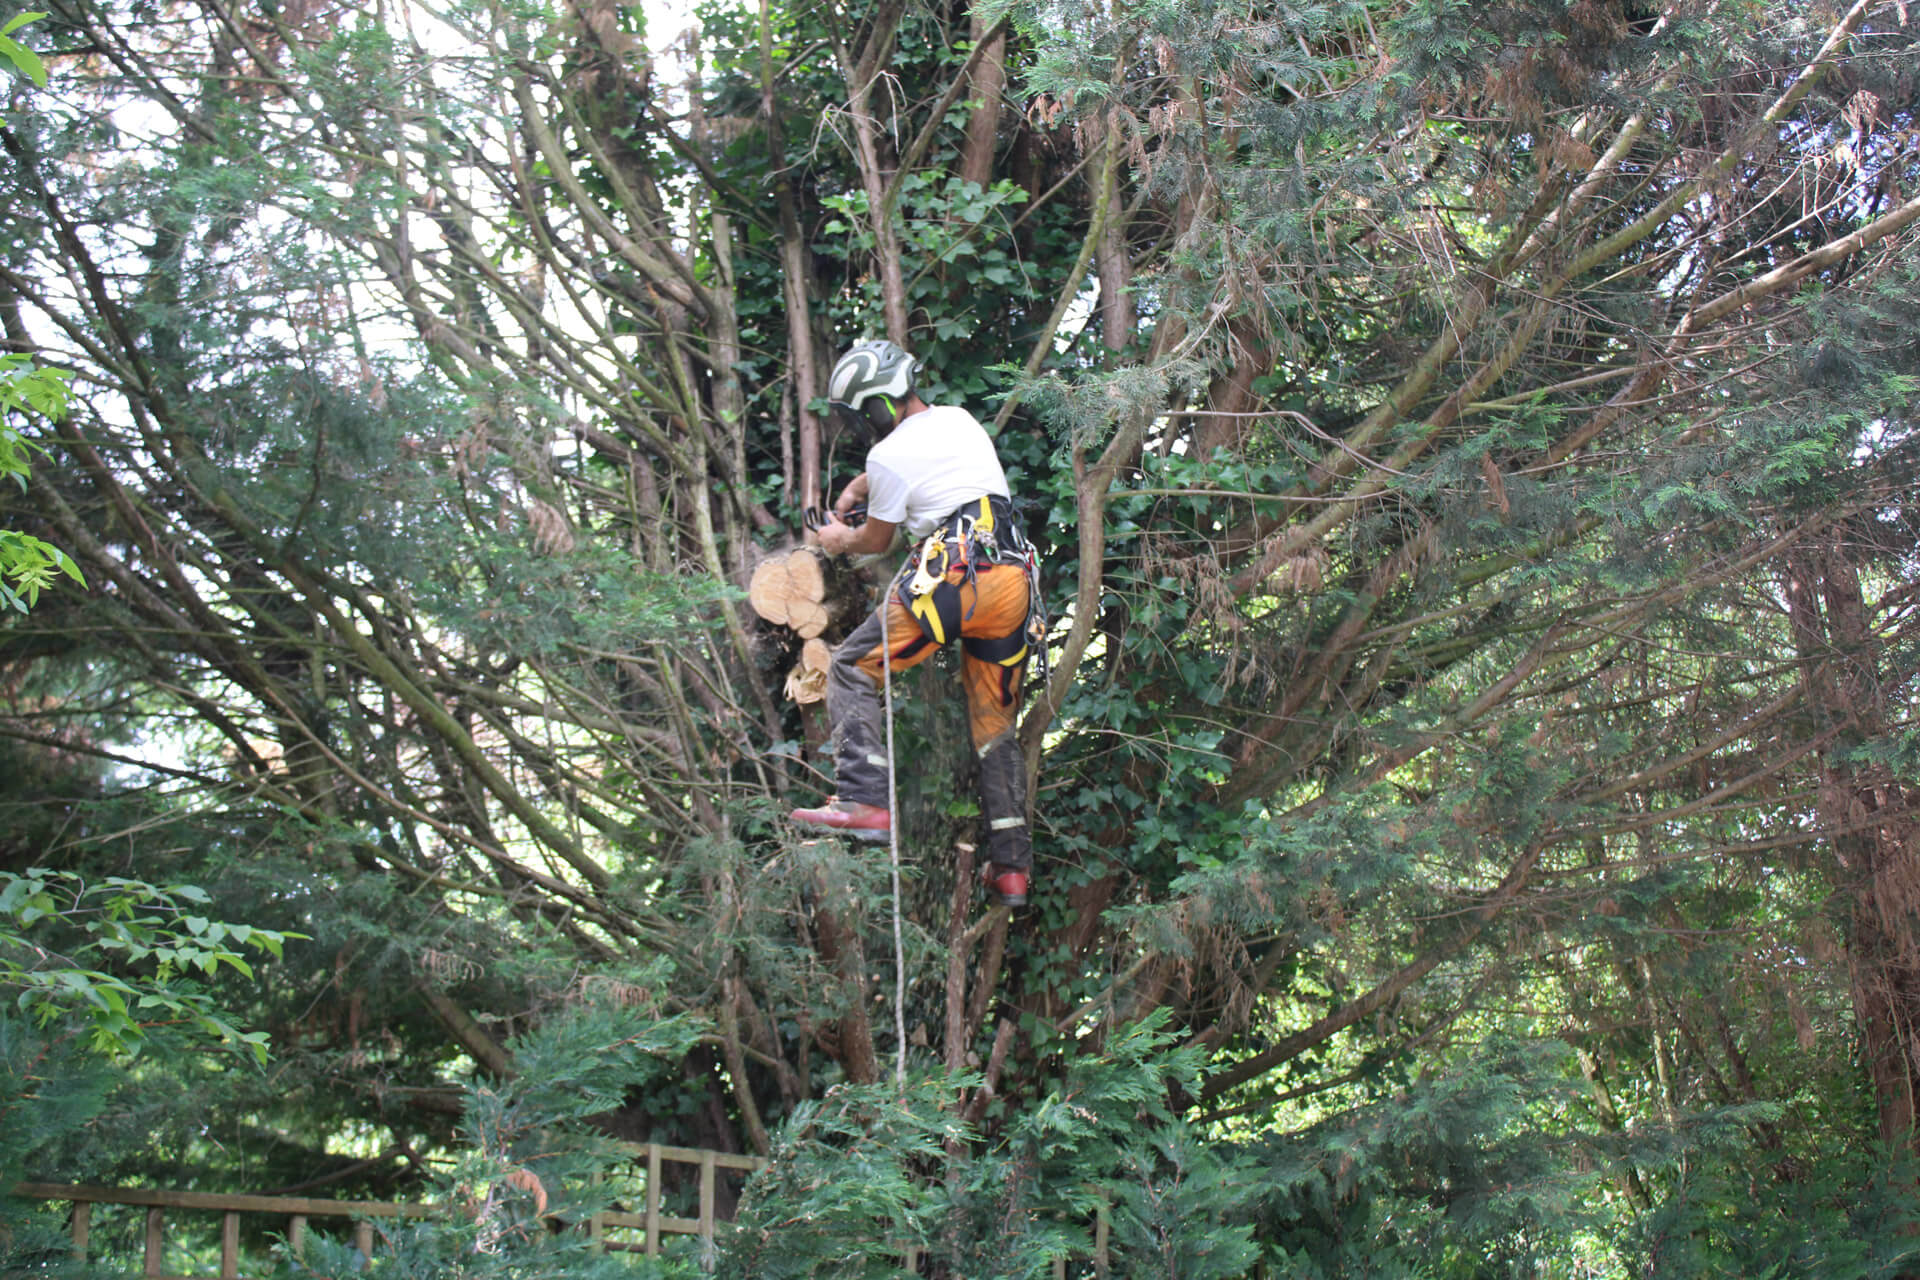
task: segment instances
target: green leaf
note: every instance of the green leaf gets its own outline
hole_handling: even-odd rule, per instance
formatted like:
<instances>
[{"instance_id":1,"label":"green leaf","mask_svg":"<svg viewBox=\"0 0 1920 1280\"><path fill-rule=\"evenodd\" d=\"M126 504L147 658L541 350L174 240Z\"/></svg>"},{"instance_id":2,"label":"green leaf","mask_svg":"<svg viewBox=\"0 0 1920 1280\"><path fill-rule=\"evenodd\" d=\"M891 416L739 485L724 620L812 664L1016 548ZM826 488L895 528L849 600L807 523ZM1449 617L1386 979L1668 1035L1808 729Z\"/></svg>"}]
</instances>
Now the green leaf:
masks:
<instances>
[{"instance_id":1,"label":"green leaf","mask_svg":"<svg viewBox=\"0 0 1920 1280\"><path fill-rule=\"evenodd\" d=\"M17 15L0 27L0 51L21 73L26 75L37 85L44 88L49 80L47 69L43 61L31 50L11 38L12 33L29 23L46 16L45 12L29 11Z\"/></svg>"}]
</instances>

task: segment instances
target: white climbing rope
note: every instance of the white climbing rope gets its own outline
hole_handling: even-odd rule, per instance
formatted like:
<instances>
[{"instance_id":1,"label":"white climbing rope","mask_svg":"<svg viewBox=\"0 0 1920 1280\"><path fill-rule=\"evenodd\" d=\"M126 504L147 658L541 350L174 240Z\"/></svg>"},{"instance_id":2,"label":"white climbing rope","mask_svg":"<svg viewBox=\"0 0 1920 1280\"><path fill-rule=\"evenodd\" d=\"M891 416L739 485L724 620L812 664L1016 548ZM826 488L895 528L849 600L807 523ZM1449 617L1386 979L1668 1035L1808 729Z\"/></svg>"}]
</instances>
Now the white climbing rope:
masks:
<instances>
[{"instance_id":1,"label":"white climbing rope","mask_svg":"<svg viewBox=\"0 0 1920 1280\"><path fill-rule=\"evenodd\" d=\"M888 619L893 596L893 585L891 579L880 605L882 645L883 696L886 724L887 800L894 944L895 950L895 999L894 1006L896 1041L895 1079L897 1088L904 1089L906 1077L906 1057L907 1043L905 1021L906 964L904 955L900 861L898 834L898 811L895 766L893 710L891 695L891 652Z\"/></svg>"}]
</instances>

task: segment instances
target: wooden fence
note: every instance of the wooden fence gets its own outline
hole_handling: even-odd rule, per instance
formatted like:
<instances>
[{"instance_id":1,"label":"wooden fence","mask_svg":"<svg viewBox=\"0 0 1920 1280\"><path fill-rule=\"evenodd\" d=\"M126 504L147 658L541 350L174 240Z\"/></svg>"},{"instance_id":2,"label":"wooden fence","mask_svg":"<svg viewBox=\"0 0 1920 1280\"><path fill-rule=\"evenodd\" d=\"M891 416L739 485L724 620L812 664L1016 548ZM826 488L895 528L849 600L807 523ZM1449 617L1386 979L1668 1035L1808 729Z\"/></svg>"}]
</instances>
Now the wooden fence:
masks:
<instances>
[{"instance_id":1,"label":"wooden fence","mask_svg":"<svg viewBox=\"0 0 1920 1280\"><path fill-rule=\"evenodd\" d=\"M72 1252L77 1259L88 1257L94 1204L146 1207L142 1274L145 1280L204 1280L166 1273L164 1264L168 1211L221 1215L219 1280L240 1280L240 1219L246 1214L284 1219L287 1248L298 1257L311 1219L350 1219L356 1247L365 1258L374 1254L376 1231L373 1220L423 1218L435 1211L433 1205L38 1183L22 1183L13 1190L21 1197L70 1203ZM631 1149L645 1164L644 1212L605 1211L592 1215L586 1226L596 1248L657 1255L663 1236L677 1234L713 1239L718 1219L719 1170L753 1172L768 1163L759 1157L646 1143ZM690 1219L661 1212L664 1165L671 1163L695 1166L698 1171L698 1216ZM1107 1220L1104 1211L1098 1215L1093 1265L1096 1275L1106 1276ZM919 1250L904 1249L903 1268L917 1272ZM1067 1263L1057 1260L1052 1271L1057 1280L1066 1280ZM639 1238L610 1238L608 1233L639 1232Z\"/></svg>"},{"instance_id":2,"label":"wooden fence","mask_svg":"<svg viewBox=\"0 0 1920 1280\"><path fill-rule=\"evenodd\" d=\"M220 1276L225 1280L235 1280L239 1275L240 1220L243 1214L272 1215L286 1218L288 1246L299 1253L310 1217L341 1217L355 1219L355 1243L364 1255L372 1256L375 1229L370 1219L424 1216L429 1210L423 1206L383 1202L333 1200L37 1183L24 1183L14 1188L17 1196L72 1203L70 1224L73 1256L84 1260L89 1253L93 1205L112 1204L146 1207L142 1274L150 1280L186 1280L168 1275L163 1264L168 1209L222 1214Z\"/></svg>"},{"instance_id":3,"label":"wooden fence","mask_svg":"<svg viewBox=\"0 0 1920 1280\"><path fill-rule=\"evenodd\" d=\"M240 1278L240 1225L243 1214L283 1219L288 1249L300 1253L310 1220L324 1218L352 1220L356 1248L370 1258L375 1244L374 1220L420 1218L433 1213L433 1206L405 1203L27 1183L15 1187L15 1194L28 1198L71 1203L71 1245L76 1258L88 1256L94 1204L146 1207L142 1275L148 1280L197 1280L166 1273L164 1260L169 1211L221 1215L219 1280ZM585 1224L596 1247L657 1255L663 1236L678 1234L713 1239L718 1215L719 1170L755 1171L767 1162L757 1157L645 1143L631 1148L646 1163L644 1212L606 1211L594 1214ZM662 1212L663 1168L671 1162L697 1168L698 1217L688 1218ZM619 1238L636 1231L639 1238Z\"/></svg>"}]
</instances>

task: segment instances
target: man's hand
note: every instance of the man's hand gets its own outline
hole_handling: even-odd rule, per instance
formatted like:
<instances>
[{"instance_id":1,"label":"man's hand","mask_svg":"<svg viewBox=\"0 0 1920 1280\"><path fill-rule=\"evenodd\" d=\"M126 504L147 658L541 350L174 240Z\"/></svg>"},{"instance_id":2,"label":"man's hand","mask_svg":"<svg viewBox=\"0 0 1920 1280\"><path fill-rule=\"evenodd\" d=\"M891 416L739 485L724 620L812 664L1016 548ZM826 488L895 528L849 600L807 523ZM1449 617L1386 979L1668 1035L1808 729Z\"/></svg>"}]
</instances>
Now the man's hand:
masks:
<instances>
[{"instance_id":1,"label":"man's hand","mask_svg":"<svg viewBox=\"0 0 1920 1280\"><path fill-rule=\"evenodd\" d=\"M857 529L841 520L831 517L819 529L816 535L822 549L832 555L846 554L848 545L853 539Z\"/></svg>"},{"instance_id":2,"label":"man's hand","mask_svg":"<svg viewBox=\"0 0 1920 1280\"><path fill-rule=\"evenodd\" d=\"M822 524L809 535L830 555L857 554L873 554L885 551L891 545L896 524L874 520L869 516L860 524L849 523L848 516L868 501L871 479L863 471L845 486Z\"/></svg>"},{"instance_id":3,"label":"man's hand","mask_svg":"<svg viewBox=\"0 0 1920 1280\"><path fill-rule=\"evenodd\" d=\"M896 523L875 519L870 516L862 525L850 525L839 519L834 519L822 526L815 535L822 549L832 555L853 554L875 554L884 551L892 544Z\"/></svg>"}]
</instances>

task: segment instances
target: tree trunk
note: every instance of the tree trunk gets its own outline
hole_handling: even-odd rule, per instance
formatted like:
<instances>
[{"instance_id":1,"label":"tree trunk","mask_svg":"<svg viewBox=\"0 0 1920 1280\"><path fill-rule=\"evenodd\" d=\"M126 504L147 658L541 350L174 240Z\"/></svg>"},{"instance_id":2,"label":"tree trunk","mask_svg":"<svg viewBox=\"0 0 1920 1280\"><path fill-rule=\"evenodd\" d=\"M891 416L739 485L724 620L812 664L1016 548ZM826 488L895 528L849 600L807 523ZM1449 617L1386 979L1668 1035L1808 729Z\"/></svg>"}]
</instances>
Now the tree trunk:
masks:
<instances>
[{"instance_id":1,"label":"tree trunk","mask_svg":"<svg viewBox=\"0 0 1920 1280\"><path fill-rule=\"evenodd\" d=\"M1007 35L1003 24L989 39L971 78L971 96L977 103L969 116L960 170L961 178L985 188L993 179L995 151L999 128L1000 101L1006 78L1005 66ZM994 28L976 9L971 18L973 40L978 42Z\"/></svg>"},{"instance_id":2,"label":"tree trunk","mask_svg":"<svg viewBox=\"0 0 1920 1280\"><path fill-rule=\"evenodd\" d=\"M1916 796L1882 766L1860 760L1854 748L1885 738L1889 727L1880 672L1881 646L1841 531L1835 530L1791 557L1786 592L1802 665L1802 682L1819 733L1832 738L1819 777L1819 815L1834 854L1837 888L1846 898L1846 948L1852 997L1883 1141L1919 1150L1914 1127L1916 1094L1920 1094L1920 918L1920 833L1914 818Z\"/></svg>"}]
</instances>

